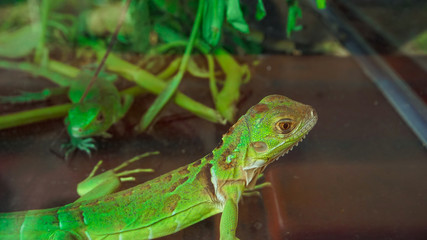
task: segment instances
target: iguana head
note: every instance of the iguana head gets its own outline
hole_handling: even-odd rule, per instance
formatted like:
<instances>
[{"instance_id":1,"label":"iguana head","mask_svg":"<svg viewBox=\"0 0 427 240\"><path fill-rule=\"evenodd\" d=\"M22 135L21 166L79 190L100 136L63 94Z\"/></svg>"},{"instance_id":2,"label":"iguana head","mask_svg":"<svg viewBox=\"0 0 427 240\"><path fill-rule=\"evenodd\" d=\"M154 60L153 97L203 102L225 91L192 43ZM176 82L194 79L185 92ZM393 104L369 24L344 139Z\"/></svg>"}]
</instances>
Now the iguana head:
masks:
<instances>
[{"instance_id":1,"label":"iguana head","mask_svg":"<svg viewBox=\"0 0 427 240\"><path fill-rule=\"evenodd\" d=\"M302 140L305 136L313 127L317 121L317 115L315 111L311 106L300 103L283 96L277 95L272 95L264 98L260 102L249 109L243 120L247 125L250 143L248 147L244 170L249 171L257 169L261 169L289 151Z\"/></svg>"},{"instance_id":2,"label":"iguana head","mask_svg":"<svg viewBox=\"0 0 427 240\"><path fill-rule=\"evenodd\" d=\"M111 125L106 117L99 104L89 102L87 103L82 103L76 104L69 110L68 115L66 122L68 125L68 131L71 136L77 138L87 137L91 136L98 135L106 131Z\"/></svg>"}]
</instances>

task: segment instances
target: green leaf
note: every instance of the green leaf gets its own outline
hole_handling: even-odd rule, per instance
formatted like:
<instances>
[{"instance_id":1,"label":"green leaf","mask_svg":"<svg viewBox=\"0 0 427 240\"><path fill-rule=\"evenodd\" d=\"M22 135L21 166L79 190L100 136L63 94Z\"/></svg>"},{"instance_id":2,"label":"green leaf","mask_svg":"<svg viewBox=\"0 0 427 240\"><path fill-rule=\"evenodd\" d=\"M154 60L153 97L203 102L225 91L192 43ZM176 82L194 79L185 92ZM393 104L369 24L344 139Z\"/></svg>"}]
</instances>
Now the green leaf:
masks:
<instances>
[{"instance_id":1,"label":"green leaf","mask_svg":"<svg viewBox=\"0 0 427 240\"><path fill-rule=\"evenodd\" d=\"M165 25L158 23L154 25L154 29L155 31L158 35L160 39L167 43L177 41L181 41L184 39L185 41L185 38L177 32L175 31L171 28Z\"/></svg>"},{"instance_id":2,"label":"green leaf","mask_svg":"<svg viewBox=\"0 0 427 240\"><path fill-rule=\"evenodd\" d=\"M41 26L38 22L30 25L27 25L17 30L12 32L8 31L2 32L0 34L0 56L11 58L18 58L26 56L32 52L36 47L39 43L41 36Z\"/></svg>"},{"instance_id":3,"label":"green leaf","mask_svg":"<svg viewBox=\"0 0 427 240\"><path fill-rule=\"evenodd\" d=\"M169 13L176 16L177 15L178 15L181 9L179 6L180 2L179 1L161 0L153 0L152 2L160 9ZM147 1L141 1L144 2L149 2Z\"/></svg>"},{"instance_id":4,"label":"green leaf","mask_svg":"<svg viewBox=\"0 0 427 240\"><path fill-rule=\"evenodd\" d=\"M218 43L221 35L223 22L224 20L225 4L224 0L208 0L205 5L203 11L202 34L203 38L207 41L210 46L216 46Z\"/></svg>"},{"instance_id":5,"label":"green leaf","mask_svg":"<svg viewBox=\"0 0 427 240\"><path fill-rule=\"evenodd\" d=\"M317 7L320 9L324 9L326 6L326 0L316 0Z\"/></svg>"},{"instance_id":6,"label":"green leaf","mask_svg":"<svg viewBox=\"0 0 427 240\"><path fill-rule=\"evenodd\" d=\"M157 33L160 39L166 43L157 47L152 48L152 51L155 52L161 53L175 47L179 47L186 46L187 44L188 39L184 36L178 32L171 28L167 26L159 24L155 24L154 29ZM211 47L205 42L200 39L196 39L196 47L202 52L206 54L206 53L210 52Z\"/></svg>"},{"instance_id":7,"label":"green leaf","mask_svg":"<svg viewBox=\"0 0 427 240\"><path fill-rule=\"evenodd\" d=\"M129 11L132 17L132 23L134 30L131 35L132 49L137 52L146 52L150 48L149 37L152 27L150 24L150 14L148 6L148 1L132 1L130 5ZM119 37L116 38L120 40Z\"/></svg>"},{"instance_id":8,"label":"green leaf","mask_svg":"<svg viewBox=\"0 0 427 240\"><path fill-rule=\"evenodd\" d=\"M255 14L256 20L260 21L261 20L266 16L266 12L263 2L263 0L258 0L258 2L256 10L256 16Z\"/></svg>"},{"instance_id":9,"label":"green leaf","mask_svg":"<svg viewBox=\"0 0 427 240\"><path fill-rule=\"evenodd\" d=\"M249 27L243 17L243 14L241 10L239 0L228 0L227 9L227 21L236 29L244 33L249 33Z\"/></svg>"},{"instance_id":10,"label":"green leaf","mask_svg":"<svg viewBox=\"0 0 427 240\"><path fill-rule=\"evenodd\" d=\"M302 26L298 25L296 25L297 19L302 17L302 11L298 5L298 2L296 1L288 1L288 11L287 28L286 30L288 39L290 37L292 32L294 31L298 31L302 29Z\"/></svg>"}]
</instances>

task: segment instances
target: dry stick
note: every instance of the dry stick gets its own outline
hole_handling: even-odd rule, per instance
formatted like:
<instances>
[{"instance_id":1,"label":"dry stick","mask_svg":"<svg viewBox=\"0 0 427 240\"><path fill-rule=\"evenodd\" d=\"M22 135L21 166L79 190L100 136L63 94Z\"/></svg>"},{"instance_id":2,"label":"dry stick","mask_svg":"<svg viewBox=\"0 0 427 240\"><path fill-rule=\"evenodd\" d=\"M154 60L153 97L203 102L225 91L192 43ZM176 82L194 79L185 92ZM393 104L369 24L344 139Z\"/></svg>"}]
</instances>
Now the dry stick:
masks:
<instances>
[{"instance_id":1,"label":"dry stick","mask_svg":"<svg viewBox=\"0 0 427 240\"><path fill-rule=\"evenodd\" d=\"M129 7L131 0L127 0L125 4L124 8L121 13L118 23L113 34L110 42L106 51L101 61L96 70L94 75L88 85L79 102L82 103L87 95L89 91L95 82L110 52L116 41L118 33L124 21L125 16Z\"/></svg>"}]
</instances>

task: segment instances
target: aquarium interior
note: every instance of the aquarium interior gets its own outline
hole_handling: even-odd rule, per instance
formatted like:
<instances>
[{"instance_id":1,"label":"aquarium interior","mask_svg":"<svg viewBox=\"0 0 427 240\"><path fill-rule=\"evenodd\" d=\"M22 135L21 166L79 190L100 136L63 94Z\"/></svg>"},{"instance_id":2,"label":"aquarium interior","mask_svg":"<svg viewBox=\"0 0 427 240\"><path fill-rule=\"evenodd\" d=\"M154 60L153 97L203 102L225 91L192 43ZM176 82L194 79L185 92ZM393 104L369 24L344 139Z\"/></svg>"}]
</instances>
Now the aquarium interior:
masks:
<instances>
[{"instance_id":1,"label":"aquarium interior","mask_svg":"<svg viewBox=\"0 0 427 240\"><path fill-rule=\"evenodd\" d=\"M76 187L90 172L99 160L103 160L100 172L114 168L124 161L142 153L156 151L161 153L133 163L127 169L152 168L155 172L134 174L136 181L122 183L121 189L132 187L201 158L214 149L232 124L252 106L268 95L279 94L315 107L319 122L298 147L267 167L262 181L271 182L271 186L262 188L257 196L244 197L239 204L239 220L236 236L241 239L391 239L424 239L427 234L427 106L427 22L425 18L427 3L421 0L327 1L324 8L318 5L323 1L293 1L263 0L266 16L261 19L259 1L245 0L239 3L250 31L246 33L225 19L210 19L220 28L220 37L200 31L195 38L211 47L207 54L195 43L188 65L195 64L203 76L196 76L186 70L178 88L180 92L212 109L216 108L207 74L207 55L215 56L215 49L225 49L241 70L246 66L249 72L241 75L234 101L235 114L223 124L201 118L169 100L145 131L134 131L141 118L157 99L157 95L143 90L135 99L127 114L108 130L112 138L94 137L96 146L90 154L77 150L66 157L62 144L69 142L65 123L66 111L55 117L31 123L6 122L5 117L15 113L70 103L66 95L55 96L43 101L19 103L0 103L0 128L0 213L57 207L73 202L78 198ZM0 96L7 97L59 86L41 73L35 74L6 64L30 63L42 70L53 61L80 69L88 69L89 75L93 75L101 57L96 54L100 46L105 52L114 33L124 1L39 1L5 1L0 4L0 16ZM185 57L199 1L152 1L143 6L131 5L111 53L154 74L159 74L176 59ZM220 215L216 215L162 239L218 239ZM151 53L168 44L161 26L168 26L181 32L185 39L165 53ZM136 85L121 75L120 71L107 66L99 75L104 78L116 78L115 86L120 90ZM30 25L45 24L35 41L29 34L12 41L5 36ZM226 67L219 65L217 60L215 68L219 88L226 85ZM201 16L208 19L206 10Z\"/></svg>"}]
</instances>

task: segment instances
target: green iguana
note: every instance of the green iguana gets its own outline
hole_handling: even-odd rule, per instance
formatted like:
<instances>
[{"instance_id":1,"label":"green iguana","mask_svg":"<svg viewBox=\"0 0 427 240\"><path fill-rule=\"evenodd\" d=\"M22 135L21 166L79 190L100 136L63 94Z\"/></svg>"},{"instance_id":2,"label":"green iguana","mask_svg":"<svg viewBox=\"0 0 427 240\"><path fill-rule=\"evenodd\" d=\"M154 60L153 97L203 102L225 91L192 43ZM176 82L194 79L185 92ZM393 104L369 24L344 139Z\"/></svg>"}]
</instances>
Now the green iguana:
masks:
<instances>
[{"instance_id":1,"label":"green iguana","mask_svg":"<svg viewBox=\"0 0 427 240\"><path fill-rule=\"evenodd\" d=\"M238 203L245 191L255 189L257 179L266 167L299 143L317 122L317 115L313 108L280 95L272 95L266 97L250 109L223 135L221 143L210 153L199 160L129 189L116 193L76 202L60 207L42 210L33 210L0 214L0 236L1 240L18 239L24 240L33 239L49 240L78 239L104 240L135 239L152 239L171 234L218 213L222 213L220 224L220 240L235 240L238 216Z\"/></svg>"}]
</instances>

